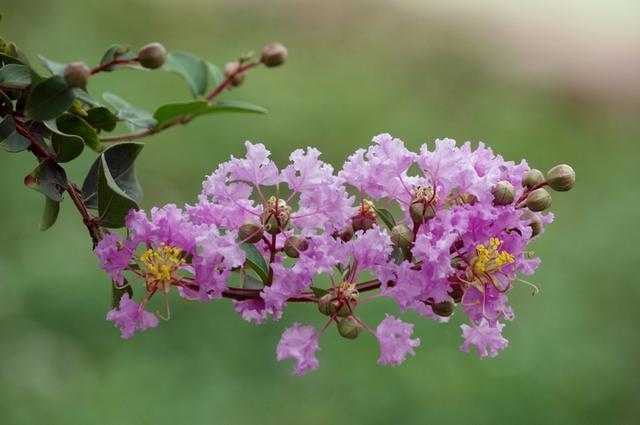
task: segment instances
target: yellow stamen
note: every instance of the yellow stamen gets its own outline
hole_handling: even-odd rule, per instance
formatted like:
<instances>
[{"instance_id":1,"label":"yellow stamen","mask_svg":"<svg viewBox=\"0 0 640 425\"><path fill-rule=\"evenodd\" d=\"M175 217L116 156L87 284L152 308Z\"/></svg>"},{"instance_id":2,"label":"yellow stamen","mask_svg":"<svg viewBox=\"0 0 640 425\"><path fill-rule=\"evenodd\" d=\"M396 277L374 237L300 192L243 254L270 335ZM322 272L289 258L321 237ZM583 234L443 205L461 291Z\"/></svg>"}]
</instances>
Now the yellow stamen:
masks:
<instances>
[{"instance_id":1,"label":"yellow stamen","mask_svg":"<svg viewBox=\"0 0 640 425\"><path fill-rule=\"evenodd\" d=\"M140 256L141 269L148 284L154 286L159 286L165 293L169 290L171 283L174 278L174 274L184 263L181 250L177 248L168 246L162 243L159 248L153 249L149 249Z\"/></svg>"}]
</instances>

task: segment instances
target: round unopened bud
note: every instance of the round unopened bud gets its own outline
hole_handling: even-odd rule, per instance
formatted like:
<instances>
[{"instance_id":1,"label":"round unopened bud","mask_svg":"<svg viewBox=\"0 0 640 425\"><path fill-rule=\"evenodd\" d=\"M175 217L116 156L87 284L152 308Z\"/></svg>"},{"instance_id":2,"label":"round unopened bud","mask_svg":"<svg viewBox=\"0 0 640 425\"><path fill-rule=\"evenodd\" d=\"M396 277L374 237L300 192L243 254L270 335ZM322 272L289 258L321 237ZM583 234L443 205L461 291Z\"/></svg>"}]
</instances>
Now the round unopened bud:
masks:
<instances>
[{"instance_id":1,"label":"round unopened bud","mask_svg":"<svg viewBox=\"0 0 640 425\"><path fill-rule=\"evenodd\" d=\"M433 312L437 315L443 317L448 317L452 315L455 309L455 304L450 301L442 301L444 302L434 303L431 306Z\"/></svg>"},{"instance_id":2,"label":"round unopened bud","mask_svg":"<svg viewBox=\"0 0 640 425\"><path fill-rule=\"evenodd\" d=\"M352 315L353 311L355 311L355 310L357 306L357 301L355 298L351 298L351 300L350 298L347 305L347 303L343 303L340 307L338 311L337 316L342 317L346 317Z\"/></svg>"},{"instance_id":3,"label":"round unopened bud","mask_svg":"<svg viewBox=\"0 0 640 425\"><path fill-rule=\"evenodd\" d=\"M240 240L244 242L253 244L261 240L263 236L263 227L258 223L254 221L247 221L240 226L238 233Z\"/></svg>"},{"instance_id":4,"label":"round unopened bud","mask_svg":"<svg viewBox=\"0 0 640 425\"><path fill-rule=\"evenodd\" d=\"M318 304L318 309L323 315L330 316L335 316L337 309L336 302L332 300L332 294L327 294L319 299Z\"/></svg>"},{"instance_id":5,"label":"round unopened bud","mask_svg":"<svg viewBox=\"0 0 640 425\"><path fill-rule=\"evenodd\" d=\"M546 175L546 180L548 184L553 190L562 192L571 190L574 186L576 181L576 174L572 167L566 164L561 164L555 166L548 171Z\"/></svg>"},{"instance_id":6,"label":"round unopened bud","mask_svg":"<svg viewBox=\"0 0 640 425\"><path fill-rule=\"evenodd\" d=\"M545 178L543 174L540 170L536 169L530 169L523 175L522 182L523 187L531 188L543 182L544 182Z\"/></svg>"},{"instance_id":7,"label":"round unopened bud","mask_svg":"<svg viewBox=\"0 0 640 425\"><path fill-rule=\"evenodd\" d=\"M405 248L409 248L413 242L413 233L406 224L398 224L392 228L391 233L391 240L396 247Z\"/></svg>"},{"instance_id":8,"label":"round unopened bud","mask_svg":"<svg viewBox=\"0 0 640 425\"><path fill-rule=\"evenodd\" d=\"M91 72L85 64L81 62L75 62L66 66L64 73L64 78L67 83L70 87L77 88L82 88L86 86L91 76Z\"/></svg>"},{"instance_id":9,"label":"round unopened bud","mask_svg":"<svg viewBox=\"0 0 640 425\"><path fill-rule=\"evenodd\" d=\"M288 52L286 47L280 43L275 42L269 44L264 47L261 53L261 57L260 61L267 67L274 67L282 65L286 60L288 56Z\"/></svg>"},{"instance_id":10,"label":"round unopened bud","mask_svg":"<svg viewBox=\"0 0 640 425\"><path fill-rule=\"evenodd\" d=\"M493 205L508 205L512 203L515 197L515 188L510 182L506 181L501 181L496 184L496 186L492 189L492 193L494 197Z\"/></svg>"},{"instance_id":11,"label":"round unopened bud","mask_svg":"<svg viewBox=\"0 0 640 425\"><path fill-rule=\"evenodd\" d=\"M357 338L361 331L363 327L352 317L347 317L338 321L338 330L340 335L348 339L353 339Z\"/></svg>"},{"instance_id":12,"label":"round unopened bud","mask_svg":"<svg viewBox=\"0 0 640 425\"><path fill-rule=\"evenodd\" d=\"M527 207L532 211L538 212L543 211L551 206L552 199L550 194L544 188L540 188L535 190L528 194L526 202Z\"/></svg>"},{"instance_id":13,"label":"round unopened bud","mask_svg":"<svg viewBox=\"0 0 640 425\"><path fill-rule=\"evenodd\" d=\"M352 227L354 231L363 230L361 231L366 231L372 228L376 222L376 218L368 215L358 215L352 218Z\"/></svg>"},{"instance_id":14,"label":"round unopened bud","mask_svg":"<svg viewBox=\"0 0 640 425\"><path fill-rule=\"evenodd\" d=\"M151 69L155 69L159 68L163 66L167 58L167 51L163 45L157 42L153 42L146 45L141 48L138 53L138 60L141 66L145 68Z\"/></svg>"},{"instance_id":15,"label":"round unopened bud","mask_svg":"<svg viewBox=\"0 0 640 425\"><path fill-rule=\"evenodd\" d=\"M239 62L230 62L225 64L223 70L225 77L227 78L232 77L230 82L231 86L236 87L242 84L245 78L245 72L237 72L241 66Z\"/></svg>"},{"instance_id":16,"label":"round unopened bud","mask_svg":"<svg viewBox=\"0 0 640 425\"><path fill-rule=\"evenodd\" d=\"M284 251L289 257L294 258L298 258L300 253L308 249L308 243L305 239L298 236L291 236L286 239L284 246Z\"/></svg>"},{"instance_id":17,"label":"round unopened bud","mask_svg":"<svg viewBox=\"0 0 640 425\"><path fill-rule=\"evenodd\" d=\"M530 211L525 211L525 213L521 216L521 220L528 222L528 225L532 228L532 233L531 237L534 237L541 233L543 228L543 224L540 218L535 214Z\"/></svg>"},{"instance_id":18,"label":"round unopened bud","mask_svg":"<svg viewBox=\"0 0 640 425\"><path fill-rule=\"evenodd\" d=\"M354 234L354 230L353 226L349 225L341 234L340 232L339 237L345 242L347 242L353 238Z\"/></svg>"},{"instance_id":19,"label":"round unopened bud","mask_svg":"<svg viewBox=\"0 0 640 425\"><path fill-rule=\"evenodd\" d=\"M453 285L452 284L448 293L453 299L455 303L460 303L464 294L464 291L461 285L457 284Z\"/></svg>"},{"instance_id":20,"label":"round unopened bud","mask_svg":"<svg viewBox=\"0 0 640 425\"><path fill-rule=\"evenodd\" d=\"M422 202L418 202L410 204L410 215L414 224L422 224L431 219L435 217L436 213L435 207L433 205Z\"/></svg>"}]
</instances>

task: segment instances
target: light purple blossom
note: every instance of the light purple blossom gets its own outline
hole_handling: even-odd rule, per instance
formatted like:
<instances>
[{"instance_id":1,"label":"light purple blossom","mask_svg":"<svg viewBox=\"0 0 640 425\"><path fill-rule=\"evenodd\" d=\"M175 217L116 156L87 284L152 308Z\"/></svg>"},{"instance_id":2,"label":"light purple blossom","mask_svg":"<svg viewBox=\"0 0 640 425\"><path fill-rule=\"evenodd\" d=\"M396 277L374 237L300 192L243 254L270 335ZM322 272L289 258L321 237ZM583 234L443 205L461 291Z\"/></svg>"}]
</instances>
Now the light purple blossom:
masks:
<instances>
[{"instance_id":1,"label":"light purple blossom","mask_svg":"<svg viewBox=\"0 0 640 425\"><path fill-rule=\"evenodd\" d=\"M314 326L302 326L295 322L291 327L287 328L283 333L277 347L277 360L280 361L287 358L292 358L295 360L294 375L304 375L307 371L317 369L320 363L316 357L316 353L319 349L316 332Z\"/></svg>"},{"instance_id":2,"label":"light purple blossom","mask_svg":"<svg viewBox=\"0 0 640 425\"><path fill-rule=\"evenodd\" d=\"M482 320L479 325L475 326L461 325L462 335L465 341L459 348L463 351L468 352L471 345L475 345L480 359L488 356L492 357L496 357L501 350L507 347L509 341L500 334L505 324L497 323L492 327L487 320Z\"/></svg>"},{"instance_id":3,"label":"light purple blossom","mask_svg":"<svg viewBox=\"0 0 640 425\"><path fill-rule=\"evenodd\" d=\"M420 346L420 338L411 339L414 325L406 323L392 316L387 314L384 320L378 326L376 330L376 336L380 344L381 352L378 363L382 365L398 365L404 362L407 355L415 355L414 348Z\"/></svg>"},{"instance_id":4,"label":"light purple blossom","mask_svg":"<svg viewBox=\"0 0 640 425\"><path fill-rule=\"evenodd\" d=\"M104 270L111 278L119 284L122 284L124 280L123 271L128 267L133 254L129 242L124 240L118 234L108 234L97 244L94 250L95 255L100 259L100 268Z\"/></svg>"},{"instance_id":5,"label":"light purple blossom","mask_svg":"<svg viewBox=\"0 0 640 425\"><path fill-rule=\"evenodd\" d=\"M131 338L137 329L139 331L144 331L149 328L158 327L159 321L155 315L144 310L143 306L131 300L128 294L125 293L121 299L118 308L115 308L108 312L106 319L114 322L115 326L119 328L123 339Z\"/></svg>"}]
</instances>

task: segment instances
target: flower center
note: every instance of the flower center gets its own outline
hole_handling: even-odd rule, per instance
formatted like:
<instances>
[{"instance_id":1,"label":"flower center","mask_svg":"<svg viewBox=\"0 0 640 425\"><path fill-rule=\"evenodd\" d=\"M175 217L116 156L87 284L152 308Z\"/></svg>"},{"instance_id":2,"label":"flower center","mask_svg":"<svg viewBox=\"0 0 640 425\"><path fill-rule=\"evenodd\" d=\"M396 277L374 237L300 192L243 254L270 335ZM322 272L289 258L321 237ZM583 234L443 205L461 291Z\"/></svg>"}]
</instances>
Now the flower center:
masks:
<instances>
[{"instance_id":1,"label":"flower center","mask_svg":"<svg viewBox=\"0 0 640 425\"><path fill-rule=\"evenodd\" d=\"M185 262L182 256L182 250L162 244L159 248L153 249L148 249L140 258L140 264L142 272L148 285L159 287L164 293L168 292L177 271Z\"/></svg>"},{"instance_id":2,"label":"flower center","mask_svg":"<svg viewBox=\"0 0 640 425\"><path fill-rule=\"evenodd\" d=\"M476 257L473 263L473 272L477 274L486 273L490 273L501 270L506 264L511 264L515 262L515 258L508 252L504 250L498 250L503 243L502 240L495 238L490 238L488 246L483 244L478 244L476 247Z\"/></svg>"}]
</instances>

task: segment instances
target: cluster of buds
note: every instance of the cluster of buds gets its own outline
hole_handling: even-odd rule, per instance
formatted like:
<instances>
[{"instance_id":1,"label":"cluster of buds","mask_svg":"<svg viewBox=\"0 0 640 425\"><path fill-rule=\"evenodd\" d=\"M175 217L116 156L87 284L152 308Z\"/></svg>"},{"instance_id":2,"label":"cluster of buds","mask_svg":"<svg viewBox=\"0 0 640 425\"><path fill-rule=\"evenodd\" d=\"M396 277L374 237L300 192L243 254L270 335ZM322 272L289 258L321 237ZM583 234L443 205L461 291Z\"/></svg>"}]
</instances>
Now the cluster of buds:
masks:
<instances>
[{"instance_id":1,"label":"cluster of buds","mask_svg":"<svg viewBox=\"0 0 640 425\"><path fill-rule=\"evenodd\" d=\"M319 338L333 323L340 336L352 340L369 331L380 343L379 363L397 365L414 353L421 340L413 337L413 325L388 314L375 329L367 325L358 314L363 302L389 296L404 312L409 310L442 323L458 312L464 314L470 323L462 325L462 351L475 346L480 357L495 356L508 345L502 334L505 322L515 318L506 296L516 284L533 285L519 277L532 274L540 261L526 250L527 244L541 234L554 215L544 212L551 204L545 186L557 191L569 191L575 184L575 172L567 165L554 166L546 175L522 162L506 161L482 144L473 150L469 142L459 146L451 139L437 140L432 150L424 144L418 154L408 150L402 141L384 133L374 138L374 144L351 155L338 173L319 159L320 152L313 148L293 151L290 164L280 171L263 145L246 142L247 157L224 162L205 181L198 203L181 208L171 205L152 209L150 218L141 211L129 211L126 238L112 233L99 243L95 252L118 288L130 290L108 315L125 337L157 325L160 314L146 311L155 294L166 294L174 288L184 299L206 301L222 298L232 298L236 311L246 320L261 324L270 317L278 321L289 302L315 303L325 323L319 328L297 323L285 330L277 348L277 359L294 358L294 373L301 374L318 367ZM131 292L143 291L139 302L134 301ZM317 283L324 277L331 283L327 288ZM420 169L419 174L409 174L409 169ZM372 273L375 279L361 280ZM140 255L138 245L146 247Z\"/></svg>"}]
</instances>

